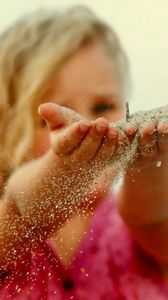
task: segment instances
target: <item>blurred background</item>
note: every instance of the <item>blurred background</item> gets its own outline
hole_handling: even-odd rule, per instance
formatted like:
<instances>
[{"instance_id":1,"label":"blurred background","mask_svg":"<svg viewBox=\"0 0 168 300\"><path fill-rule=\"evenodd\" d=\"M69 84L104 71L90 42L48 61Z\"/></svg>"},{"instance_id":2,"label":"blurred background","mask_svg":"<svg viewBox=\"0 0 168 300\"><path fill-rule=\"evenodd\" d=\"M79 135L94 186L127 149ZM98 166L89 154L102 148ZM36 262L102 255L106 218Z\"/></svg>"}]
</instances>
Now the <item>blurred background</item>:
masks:
<instances>
[{"instance_id":1,"label":"blurred background","mask_svg":"<svg viewBox=\"0 0 168 300\"><path fill-rule=\"evenodd\" d=\"M82 0L84 1L71 0L0 0L0 31L2 31L15 20L20 16L39 8L49 7L62 8L76 4L83 4L87 5L95 11L112 26L118 34L130 60L132 73L133 90L130 99L130 106L131 112L152 108L163 105L168 104L168 24L168 0Z\"/></svg>"}]
</instances>

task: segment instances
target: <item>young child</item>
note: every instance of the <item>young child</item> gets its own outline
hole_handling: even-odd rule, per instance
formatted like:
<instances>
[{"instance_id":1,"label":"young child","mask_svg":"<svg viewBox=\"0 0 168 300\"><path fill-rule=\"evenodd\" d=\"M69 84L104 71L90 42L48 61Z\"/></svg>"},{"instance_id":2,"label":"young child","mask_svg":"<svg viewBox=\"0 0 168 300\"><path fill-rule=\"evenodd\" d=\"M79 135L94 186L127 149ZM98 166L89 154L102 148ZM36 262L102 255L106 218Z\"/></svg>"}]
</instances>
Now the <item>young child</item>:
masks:
<instances>
[{"instance_id":1,"label":"young child","mask_svg":"<svg viewBox=\"0 0 168 300\"><path fill-rule=\"evenodd\" d=\"M168 193L166 187L168 176L167 172L168 156L168 129L167 120L160 120L156 123L152 121L141 124L138 153L133 164L127 166L121 192L117 200L107 192L114 177L113 161L120 146L124 148L135 139L137 127L129 124L124 131L112 124L125 117L125 106L129 84L129 69L126 56L114 32L88 9L83 7L74 7L63 12L42 11L27 17L14 25L0 37L0 86L1 102L0 116L1 124L0 131L1 191L0 214L0 299L78 299L82 300L117 299L140 299L163 300L168 298L168 287L166 282L167 258L167 234L168 230L167 213ZM117 212L117 206L124 221Z\"/></svg>"}]
</instances>

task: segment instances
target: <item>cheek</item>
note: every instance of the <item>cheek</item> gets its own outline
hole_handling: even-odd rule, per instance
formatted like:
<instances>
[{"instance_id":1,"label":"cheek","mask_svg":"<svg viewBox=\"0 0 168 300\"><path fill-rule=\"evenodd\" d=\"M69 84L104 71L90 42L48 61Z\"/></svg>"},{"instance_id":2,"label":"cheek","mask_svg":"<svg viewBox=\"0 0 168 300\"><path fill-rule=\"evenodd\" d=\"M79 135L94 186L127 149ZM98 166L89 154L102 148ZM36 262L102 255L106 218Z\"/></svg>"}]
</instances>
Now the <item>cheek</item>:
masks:
<instances>
[{"instance_id":1,"label":"cheek","mask_svg":"<svg viewBox=\"0 0 168 300\"><path fill-rule=\"evenodd\" d=\"M107 112L107 113L100 116L100 117L104 117L107 121L112 123L115 122L116 122L122 119L123 118L125 118L126 112L125 113L125 108L123 108L123 109L112 112Z\"/></svg>"},{"instance_id":2,"label":"cheek","mask_svg":"<svg viewBox=\"0 0 168 300\"><path fill-rule=\"evenodd\" d=\"M122 110L117 112L111 117L112 121L111 119L112 122L116 122L122 119L123 118L125 118L125 110Z\"/></svg>"}]
</instances>

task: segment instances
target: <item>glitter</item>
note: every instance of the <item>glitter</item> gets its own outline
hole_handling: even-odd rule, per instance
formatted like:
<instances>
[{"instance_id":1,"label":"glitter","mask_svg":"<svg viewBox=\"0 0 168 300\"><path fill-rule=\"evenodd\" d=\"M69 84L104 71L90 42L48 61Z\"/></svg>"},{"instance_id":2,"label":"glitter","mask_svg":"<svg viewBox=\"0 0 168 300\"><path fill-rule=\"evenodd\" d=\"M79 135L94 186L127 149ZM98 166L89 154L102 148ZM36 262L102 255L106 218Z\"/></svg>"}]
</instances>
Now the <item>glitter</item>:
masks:
<instances>
[{"instance_id":1,"label":"glitter","mask_svg":"<svg viewBox=\"0 0 168 300\"><path fill-rule=\"evenodd\" d=\"M162 162L161 161L157 161L156 165L157 167L161 167Z\"/></svg>"},{"instance_id":2,"label":"glitter","mask_svg":"<svg viewBox=\"0 0 168 300\"><path fill-rule=\"evenodd\" d=\"M85 273L85 269L81 267L80 269L81 273Z\"/></svg>"}]
</instances>

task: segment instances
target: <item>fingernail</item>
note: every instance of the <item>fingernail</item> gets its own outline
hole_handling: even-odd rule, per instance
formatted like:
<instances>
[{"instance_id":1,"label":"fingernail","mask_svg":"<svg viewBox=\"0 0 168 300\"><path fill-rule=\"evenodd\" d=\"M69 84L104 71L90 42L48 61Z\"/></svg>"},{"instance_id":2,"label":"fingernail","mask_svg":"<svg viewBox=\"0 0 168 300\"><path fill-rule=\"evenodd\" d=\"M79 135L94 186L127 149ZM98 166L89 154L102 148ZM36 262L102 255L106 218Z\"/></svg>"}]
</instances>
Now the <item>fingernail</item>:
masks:
<instances>
[{"instance_id":1,"label":"fingernail","mask_svg":"<svg viewBox=\"0 0 168 300\"><path fill-rule=\"evenodd\" d=\"M83 132L87 131L90 127L92 125L88 122L84 122L86 123L81 123L80 126L80 130Z\"/></svg>"},{"instance_id":2,"label":"fingernail","mask_svg":"<svg viewBox=\"0 0 168 300\"><path fill-rule=\"evenodd\" d=\"M105 125L100 124L96 124L96 131L100 133L104 131L106 127Z\"/></svg>"},{"instance_id":3,"label":"fingernail","mask_svg":"<svg viewBox=\"0 0 168 300\"><path fill-rule=\"evenodd\" d=\"M41 106L43 105L39 105L38 110L38 112L41 116Z\"/></svg>"},{"instance_id":4,"label":"fingernail","mask_svg":"<svg viewBox=\"0 0 168 300\"><path fill-rule=\"evenodd\" d=\"M116 138L117 136L117 132L115 131L109 130L107 134L107 137L112 140Z\"/></svg>"}]
</instances>

